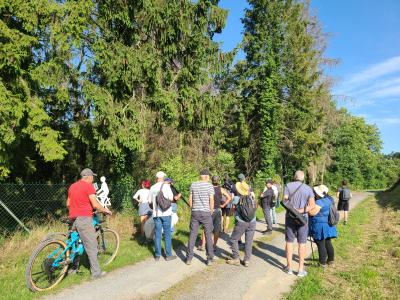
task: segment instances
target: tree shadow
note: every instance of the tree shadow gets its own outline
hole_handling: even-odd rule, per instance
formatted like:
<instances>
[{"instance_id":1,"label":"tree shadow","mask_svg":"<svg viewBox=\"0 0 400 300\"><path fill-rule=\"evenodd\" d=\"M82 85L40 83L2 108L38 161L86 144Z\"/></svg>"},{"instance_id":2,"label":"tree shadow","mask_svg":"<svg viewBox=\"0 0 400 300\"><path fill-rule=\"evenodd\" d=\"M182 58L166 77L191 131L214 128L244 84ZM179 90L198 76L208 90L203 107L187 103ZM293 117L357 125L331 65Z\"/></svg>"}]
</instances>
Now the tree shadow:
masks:
<instances>
[{"instance_id":1,"label":"tree shadow","mask_svg":"<svg viewBox=\"0 0 400 300\"><path fill-rule=\"evenodd\" d=\"M272 252L273 253L277 255L285 258L285 251L272 245L264 243L264 242L255 240L255 243L257 247L253 247L252 250L252 254L262 259L271 265L277 268L281 269L286 266L277 259L268 254L263 251L259 250L261 249Z\"/></svg>"},{"instance_id":2,"label":"tree shadow","mask_svg":"<svg viewBox=\"0 0 400 300\"><path fill-rule=\"evenodd\" d=\"M386 208L392 209L397 211L400 210L400 185L397 186L389 190L384 192L380 192L376 193L376 197L378 201L378 204L383 207Z\"/></svg>"}]
</instances>

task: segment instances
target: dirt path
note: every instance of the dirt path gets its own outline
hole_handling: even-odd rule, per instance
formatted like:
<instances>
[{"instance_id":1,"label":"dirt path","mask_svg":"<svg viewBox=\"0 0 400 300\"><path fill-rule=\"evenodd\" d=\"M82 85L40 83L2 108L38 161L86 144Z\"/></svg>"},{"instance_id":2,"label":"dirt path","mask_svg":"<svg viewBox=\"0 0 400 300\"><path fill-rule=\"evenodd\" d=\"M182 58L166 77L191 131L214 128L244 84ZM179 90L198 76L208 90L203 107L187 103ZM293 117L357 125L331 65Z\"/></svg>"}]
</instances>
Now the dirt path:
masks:
<instances>
[{"instance_id":1,"label":"dirt path","mask_svg":"<svg viewBox=\"0 0 400 300\"><path fill-rule=\"evenodd\" d=\"M151 298L192 299L277 299L290 290L297 277L283 273L281 269L285 264L283 224L284 220L284 213L279 213L278 218L278 225L273 235L265 238L260 232L265 229L265 224L258 222L251 262L249 268L231 266L227 265L224 258L230 254L230 249L226 242L227 236L218 242L219 249L217 254L221 259L211 267L206 267L204 263L205 259L205 252L195 252L195 258L189 267L182 262L185 256L185 249L178 249L176 253L180 259L169 262L161 261L155 262L152 258L132 266L125 267L112 272L100 280L86 282L69 289L64 290L57 294L46 297L45 299L147 299ZM372 193L356 193L351 201L351 209ZM311 255L311 249L308 250Z\"/></svg>"}]
</instances>

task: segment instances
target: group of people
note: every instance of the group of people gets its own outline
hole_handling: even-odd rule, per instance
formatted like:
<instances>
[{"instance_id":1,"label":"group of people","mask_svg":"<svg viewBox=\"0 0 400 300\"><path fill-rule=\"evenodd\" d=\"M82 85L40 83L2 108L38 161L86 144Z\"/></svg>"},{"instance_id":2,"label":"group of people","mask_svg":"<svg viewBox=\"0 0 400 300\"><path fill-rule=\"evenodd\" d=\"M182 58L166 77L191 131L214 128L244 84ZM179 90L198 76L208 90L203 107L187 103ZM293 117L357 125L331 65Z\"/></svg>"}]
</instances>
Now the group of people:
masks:
<instances>
[{"instance_id":1,"label":"group of people","mask_svg":"<svg viewBox=\"0 0 400 300\"><path fill-rule=\"evenodd\" d=\"M205 169L200 172L200 178L190 186L189 204L191 211L190 232L185 263L190 266L194 255L194 248L200 225L204 228L200 247L206 248L207 265L211 265L215 260L214 254L219 236L222 231L227 231L230 216L235 215L235 224L229 240L233 255L226 262L231 265L239 266L241 262L239 256L239 246L242 236L245 235L243 265L248 267L251 257L253 240L256 227L256 211L258 204L254 191L247 182L244 174L239 174L235 185L226 176L222 187L217 176L211 176L209 171ZM299 224L287 210L285 216L285 233L287 265L283 269L286 273L293 274L292 261L294 240L297 239L299 259L298 276L302 277L307 274L304 268L307 240L310 235L317 245L319 254L319 262L321 266L332 265L334 261L334 251L331 240L337 237L336 227L329 224L328 219L331 209L334 204L333 198L328 194L329 190L324 184L312 188L304 183L304 172L296 171L294 181L286 184L284 189L282 202L289 203L306 220L305 224ZM165 260L170 261L177 258L172 253L171 230L174 224L173 217L177 209L176 202L183 197L173 185L173 180L160 170L156 175L156 183L151 186L148 180L142 181L142 188L134 194L134 199L139 202L139 213L141 221L141 233L144 234L144 225L151 215L154 222L154 257L157 262L161 257L161 241L164 234L165 248ZM93 210L111 215L111 211L100 205L96 198L96 192L93 186L93 171L86 168L81 173L82 179L71 185L68 192L67 205L69 212L69 218L73 221L73 225L78 231L89 258L92 277L97 278L102 276L106 273L101 271L97 258L97 246L96 235L92 224ZM279 185L268 178L265 188L260 195L260 205L262 206L267 225L266 234L270 234L273 230L272 223L276 222L276 214L274 210L279 198ZM337 194L339 199L338 210L344 211L344 225L348 222L349 201L352 196L345 180Z\"/></svg>"}]
</instances>

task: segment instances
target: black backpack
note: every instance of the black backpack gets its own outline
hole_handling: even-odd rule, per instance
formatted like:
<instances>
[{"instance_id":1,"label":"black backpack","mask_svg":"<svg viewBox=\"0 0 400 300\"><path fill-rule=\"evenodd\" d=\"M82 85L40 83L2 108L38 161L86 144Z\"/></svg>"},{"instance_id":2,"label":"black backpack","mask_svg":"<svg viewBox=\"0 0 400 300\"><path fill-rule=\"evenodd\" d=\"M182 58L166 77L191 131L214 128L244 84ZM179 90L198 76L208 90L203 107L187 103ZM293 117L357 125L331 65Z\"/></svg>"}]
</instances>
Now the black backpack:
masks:
<instances>
[{"instance_id":1,"label":"black backpack","mask_svg":"<svg viewBox=\"0 0 400 300\"><path fill-rule=\"evenodd\" d=\"M340 216L339 212L338 212L334 202L332 198L331 199L331 203L329 209L328 223L330 226L334 226L338 224L339 222Z\"/></svg>"},{"instance_id":2,"label":"black backpack","mask_svg":"<svg viewBox=\"0 0 400 300\"><path fill-rule=\"evenodd\" d=\"M160 209L163 212L167 210L171 207L171 200L167 199L164 195L162 191L164 184L162 184L160 190L157 195L156 198L156 203L157 205Z\"/></svg>"},{"instance_id":3,"label":"black backpack","mask_svg":"<svg viewBox=\"0 0 400 300\"><path fill-rule=\"evenodd\" d=\"M239 205L239 212L240 216L244 221L248 222L252 221L255 217L256 213L256 204L254 200L250 195L245 195L247 196L240 196Z\"/></svg>"},{"instance_id":4,"label":"black backpack","mask_svg":"<svg viewBox=\"0 0 400 300\"><path fill-rule=\"evenodd\" d=\"M339 195L339 199L342 201L349 201L349 200L351 197L351 193L349 189L350 188L344 187L342 187L342 189Z\"/></svg>"}]
</instances>

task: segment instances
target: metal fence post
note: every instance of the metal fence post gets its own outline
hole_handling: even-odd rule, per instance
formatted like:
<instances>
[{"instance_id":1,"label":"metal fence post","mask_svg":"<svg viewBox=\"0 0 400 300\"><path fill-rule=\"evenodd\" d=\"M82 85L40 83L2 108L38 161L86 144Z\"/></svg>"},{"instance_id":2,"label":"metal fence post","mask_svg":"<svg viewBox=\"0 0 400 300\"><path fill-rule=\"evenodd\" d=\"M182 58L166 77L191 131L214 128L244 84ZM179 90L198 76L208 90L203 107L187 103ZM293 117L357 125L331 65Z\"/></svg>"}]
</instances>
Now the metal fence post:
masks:
<instances>
[{"instance_id":1,"label":"metal fence post","mask_svg":"<svg viewBox=\"0 0 400 300\"><path fill-rule=\"evenodd\" d=\"M30 234L30 230L25 226L21 220L17 218L11 210L0 200L0 203L9 214L18 222L21 227L23 227L24 230L28 232L28 234Z\"/></svg>"}]
</instances>

